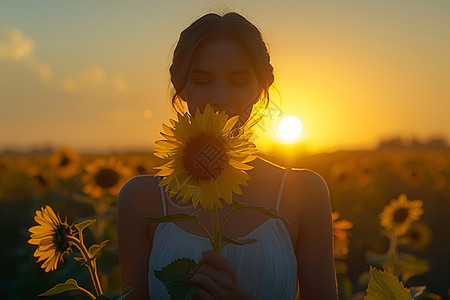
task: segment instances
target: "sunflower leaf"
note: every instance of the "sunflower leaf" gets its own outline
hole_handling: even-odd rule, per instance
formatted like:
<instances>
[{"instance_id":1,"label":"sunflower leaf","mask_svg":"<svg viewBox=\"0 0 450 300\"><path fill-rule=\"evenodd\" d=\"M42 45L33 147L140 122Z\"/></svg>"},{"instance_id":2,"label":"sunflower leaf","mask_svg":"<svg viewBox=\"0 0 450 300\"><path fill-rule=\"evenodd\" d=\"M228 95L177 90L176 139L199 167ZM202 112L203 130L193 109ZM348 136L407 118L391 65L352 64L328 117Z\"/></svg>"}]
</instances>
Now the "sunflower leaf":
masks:
<instances>
[{"instance_id":1,"label":"sunflower leaf","mask_svg":"<svg viewBox=\"0 0 450 300\"><path fill-rule=\"evenodd\" d=\"M159 223L171 222L184 221L192 221L197 222L197 216L187 215L189 214L171 214L173 215L169 215L161 217L151 217L147 216L146 218L150 219L152 221Z\"/></svg>"},{"instance_id":2,"label":"sunflower leaf","mask_svg":"<svg viewBox=\"0 0 450 300\"><path fill-rule=\"evenodd\" d=\"M156 278L160 280L166 288L172 300L184 300L191 299L198 289L199 288L191 283L191 278L189 275L189 271L193 269L196 265L195 261L186 257L181 259L177 259L159 271L155 270L154 273Z\"/></svg>"},{"instance_id":3,"label":"sunflower leaf","mask_svg":"<svg viewBox=\"0 0 450 300\"><path fill-rule=\"evenodd\" d=\"M232 244L244 246L245 245L251 244L258 241L260 239L250 239L252 238L245 239L241 239L231 238L224 236L221 237L222 243L228 244L230 243Z\"/></svg>"},{"instance_id":4,"label":"sunflower leaf","mask_svg":"<svg viewBox=\"0 0 450 300\"><path fill-rule=\"evenodd\" d=\"M117 300L121 300L125 299L127 295L131 293L135 288L133 286L129 286L125 288L124 288L121 293L117 299Z\"/></svg>"},{"instance_id":5,"label":"sunflower leaf","mask_svg":"<svg viewBox=\"0 0 450 300\"><path fill-rule=\"evenodd\" d=\"M92 220L87 220L78 224L75 224L75 226L80 233L82 233L82 232L86 227L90 225L96 221L95 219L90 219Z\"/></svg>"},{"instance_id":6,"label":"sunflower leaf","mask_svg":"<svg viewBox=\"0 0 450 300\"><path fill-rule=\"evenodd\" d=\"M58 294L64 292L72 290L78 290L82 291L86 293L93 299L94 299L93 295L89 292L77 284L76 280L72 279L68 279L65 283L62 283L58 284L51 289L37 296L50 296Z\"/></svg>"},{"instance_id":7,"label":"sunflower leaf","mask_svg":"<svg viewBox=\"0 0 450 300\"><path fill-rule=\"evenodd\" d=\"M104 247L109 241L110 240L106 240L99 244L95 244L90 247L88 251L92 258L95 258L99 256L100 254L100 249L101 251Z\"/></svg>"},{"instance_id":8,"label":"sunflower leaf","mask_svg":"<svg viewBox=\"0 0 450 300\"><path fill-rule=\"evenodd\" d=\"M369 282L367 290L366 288L367 295L364 300L391 299L402 300L411 300L413 299L408 289L403 286L403 284L399 282L398 278L393 275L389 274L385 271L378 270L374 267L370 266L370 274L371 276Z\"/></svg>"},{"instance_id":9,"label":"sunflower leaf","mask_svg":"<svg viewBox=\"0 0 450 300\"><path fill-rule=\"evenodd\" d=\"M419 275L428 272L430 269L429 264L427 261L419 259L412 255L403 253L399 253L399 259L396 264L396 267L402 275L403 282L407 282L411 277Z\"/></svg>"},{"instance_id":10,"label":"sunflower leaf","mask_svg":"<svg viewBox=\"0 0 450 300\"><path fill-rule=\"evenodd\" d=\"M267 208L263 206L244 203L237 200L233 198L233 209L235 210L243 208L247 208L255 210L260 212L266 215L271 218L278 218L282 220L288 228L289 224L289 223L287 219L279 214L275 209L271 208Z\"/></svg>"},{"instance_id":11,"label":"sunflower leaf","mask_svg":"<svg viewBox=\"0 0 450 300\"><path fill-rule=\"evenodd\" d=\"M426 285L422 285L424 286L415 286L408 288L412 297L414 298L418 297L422 295L426 295Z\"/></svg>"},{"instance_id":12,"label":"sunflower leaf","mask_svg":"<svg viewBox=\"0 0 450 300\"><path fill-rule=\"evenodd\" d=\"M84 258L82 257L73 257L74 260L81 262L85 262Z\"/></svg>"},{"instance_id":13,"label":"sunflower leaf","mask_svg":"<svg viewBox=\"0 0 450 300\"><path fill-rule=\"evenodd\" d=\"M368 263L373 264L380 265L388 260L385 254L381 254L371 251L367 251L366 254L366 258L368 262Z\"/></svg>"}]
</instances>

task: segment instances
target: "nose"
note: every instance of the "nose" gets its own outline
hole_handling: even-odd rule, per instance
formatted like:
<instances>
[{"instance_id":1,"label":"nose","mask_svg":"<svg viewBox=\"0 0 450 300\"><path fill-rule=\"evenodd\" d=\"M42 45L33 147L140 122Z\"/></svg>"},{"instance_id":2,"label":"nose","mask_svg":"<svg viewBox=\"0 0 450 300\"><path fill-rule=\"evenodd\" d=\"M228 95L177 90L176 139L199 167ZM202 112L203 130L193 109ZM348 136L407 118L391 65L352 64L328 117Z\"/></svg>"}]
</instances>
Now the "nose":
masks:
<instances>
[{"instance_id":1,"label":"nose","mask_svg":"<svg viewBox=\"0 0 450 300\"><path fill-rule=\"evenodd\" d=\"M210 102L211 105L214 111L220 111L227 110L227 109L230 105L230 100L229 96L227 92L226 85L224 82L219 81L216 86L214 92L211 97Z\"/></svg>"}]
</instances>

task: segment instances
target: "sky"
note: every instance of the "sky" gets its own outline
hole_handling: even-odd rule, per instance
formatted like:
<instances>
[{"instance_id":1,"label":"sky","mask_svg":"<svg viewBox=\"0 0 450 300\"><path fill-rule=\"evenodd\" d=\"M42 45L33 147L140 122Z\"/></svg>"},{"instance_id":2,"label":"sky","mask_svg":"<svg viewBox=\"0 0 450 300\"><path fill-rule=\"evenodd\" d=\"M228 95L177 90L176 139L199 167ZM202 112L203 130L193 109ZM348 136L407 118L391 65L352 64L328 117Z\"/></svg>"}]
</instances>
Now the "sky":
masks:
<instances>
[{"instance_id":1,"label":"sky","mask_svg":"<svg viewBox=\"0 0 450 300\"><path fill-rule=\"evenodd\" d=\"M294 115L303 122L303 131L295 145L313 152L375 147L380 140L397 136L426 140L435 137L450 139L450 1L415 0L401 1L380 0L318 1L208 1L204 0L186 1L6 1L0 2L0 150L67 146L77 151L117 151L135 149L151 149L160 137L161 125L174 116L169 103L171 90L168 70L173 50L181 31L202 15L211 12L237 11L259 28L268 47L276 76L269 113L256 130L256 142L265 150L281 142L273 131L281 116Z\"/></svg>"}]
</instances>

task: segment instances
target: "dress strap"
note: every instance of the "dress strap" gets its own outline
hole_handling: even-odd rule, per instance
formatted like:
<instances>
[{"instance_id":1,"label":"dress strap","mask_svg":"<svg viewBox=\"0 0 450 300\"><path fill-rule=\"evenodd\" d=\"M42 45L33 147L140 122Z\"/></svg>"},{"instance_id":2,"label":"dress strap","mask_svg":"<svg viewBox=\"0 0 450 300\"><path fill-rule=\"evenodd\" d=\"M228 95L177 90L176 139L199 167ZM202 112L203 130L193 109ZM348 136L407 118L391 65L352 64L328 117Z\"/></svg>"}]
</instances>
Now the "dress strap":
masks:
<instances>
[{"instance_id":1,"label":"dress strap","mask_svg":"<svg viewBox=\"0 0 450 300\"><path fill-rule=\"evenodd\" d=\"M282 195L287 174L290 168L286 168L283 173L283 175L280 186L279 190L278 195L276 206L277 213L278 211L279 213L279 209Z\"/></svg>"},{"instance_id":2,"label":"dress strap","mask_svg":"<svg viewBox=\"0 0 450 300\"><path fill-rule=\"evenodd\" d=\"M165 195L164 191L163 186L160 186L161 199L162 203L163 211L165 217L167 213L166 208L165 198L164 194ZM161 181L161 177L159 176L157 176L158 182L159 184Z\"/></svg>"}]
</instances>

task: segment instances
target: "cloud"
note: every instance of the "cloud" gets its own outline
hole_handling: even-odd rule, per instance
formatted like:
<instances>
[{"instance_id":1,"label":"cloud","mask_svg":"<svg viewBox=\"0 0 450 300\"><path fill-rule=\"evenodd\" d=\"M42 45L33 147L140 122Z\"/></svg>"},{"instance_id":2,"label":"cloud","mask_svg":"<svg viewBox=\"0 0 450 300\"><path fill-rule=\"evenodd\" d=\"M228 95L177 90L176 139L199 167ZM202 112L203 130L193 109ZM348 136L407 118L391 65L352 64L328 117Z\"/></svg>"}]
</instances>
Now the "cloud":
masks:
<instances>
[{"instance_id":1,"label":"cloud","mask_svg":"<svg viewBox=\"0 0 450 300\"><path fill-rule=\"evenodd\" d=\"M121 94L126 94L128 91L128 85L122 75L119 73L108 74L108 73L103 67L98 64L95 64L91 66L80 71L78 75L66 78L63 83L63 86L66 91L70 93L75 93L83 91L91 91L98 88L104 87L108 88L112 88Z\"/></svg>"},{"instance_id":2,"label":"cloud","mask_svg":"<svg viewBox=\"0 0 450 300\"><path fill-rule=\"evenodd\" d=\"M51 66L45 62L41 62L36 59L34 51L35 43L33 39L24 35L20 29L16 28L9 28L5 29L0 29L0 60L4 60L22 64L28 69L39 75L42 81L46 83L52 82L53 78L53 74ZM100 88L113 90L123 95L128 93L129 87L125 79L121 74L116 72L112 73L108 73L102 65L98 64L94 64L82 70L77 74L66 78L61 82L53 82L56 86L61 87L66 91L70 93L76 93L84 91L90 92Z\"/></svg>"},{"instance_id":3,"label":"cloud","mask_svg":"<svg viewBox=\"0 0 450 300\"><path fill-rule=\"evenodd\" d=\"M26 65L29 69L38 74L44 82L49 82L52 78L52 68L46 63L37 61L35 57L34 50L35 43L32 38L25 36L18 28L11 28L7 29L0 30L0 59L22 63Z\"/></svg>"},{"instance_id":4,"label":"cloud","mask_svg":"<svg viewBox=\"0 0 450 300\"><path fill-rule=\"evenodd\" d=\"M128 91L128 85L125 81L123 77L118 73L116 73L111 76L111 80L113 85L117 92L121 93L122 94L126 94Z\"/></svg>"}]
</instances>

